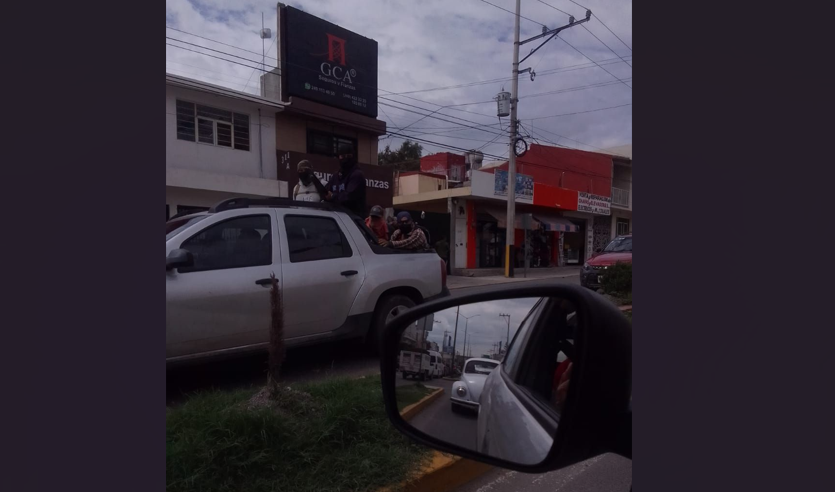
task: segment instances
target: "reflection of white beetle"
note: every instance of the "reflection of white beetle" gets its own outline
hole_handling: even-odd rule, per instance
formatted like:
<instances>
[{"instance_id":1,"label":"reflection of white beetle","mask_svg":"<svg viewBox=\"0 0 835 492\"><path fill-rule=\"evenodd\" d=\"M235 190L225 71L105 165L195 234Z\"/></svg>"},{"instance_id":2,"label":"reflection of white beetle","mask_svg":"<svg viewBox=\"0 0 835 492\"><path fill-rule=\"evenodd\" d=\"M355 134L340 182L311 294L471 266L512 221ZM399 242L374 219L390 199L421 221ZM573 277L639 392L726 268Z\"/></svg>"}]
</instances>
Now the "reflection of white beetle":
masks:
<instances>
[{"instance_id":1,"label":"reflection of white beetle","mask_svg":"<svg viewBox=\"0 0 835 492\"><path fill-rule=\"evenodd\" d=\"M473 410L477 410L479 406L479 400L485 381L492 370L498 366L498 361L481 358L472 358L465 361L464 368L460 380L453 384L450 398L453 412L460 411L461 408L468 408Z\"/></svg>"}]
</instances>

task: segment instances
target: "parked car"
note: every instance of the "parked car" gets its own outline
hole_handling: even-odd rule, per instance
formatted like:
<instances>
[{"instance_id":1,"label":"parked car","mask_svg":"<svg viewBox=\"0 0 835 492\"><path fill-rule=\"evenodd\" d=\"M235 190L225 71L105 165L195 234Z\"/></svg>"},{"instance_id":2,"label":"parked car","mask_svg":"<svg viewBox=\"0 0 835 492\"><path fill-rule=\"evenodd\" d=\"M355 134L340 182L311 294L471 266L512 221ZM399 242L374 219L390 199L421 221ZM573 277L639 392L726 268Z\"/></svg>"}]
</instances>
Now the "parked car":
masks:
<instances>
[{"instance_id":1,"label":"parked car","mask_svg":"<svg viewBox=\"0 0 835 492\"><path fill-rule=\"evenodd\" d=\"M580 275L580 282L582 286L596 290L600 288L602 282L602 278L605 274L606 270L617 263L632 263L632 234L617 237L608 244L605 249L597 253L583 265Z\"/></svg>"},{"instance_id":2,"label":"parked car","mask_svg":"<svg viewBox=\"0 0 835 492\"><path fill-rule=\"evenodd\" d=\"M430 356L428 352L424 351L419 351L403 350L400 352L399 367L403 379L416 378L423 380L430 379L434 373L434 368L430 362Z\"/></svg>"},{"instance_id":3,"label":"parked car","mask_svg":"<svg viewBox=\"0 0 835 492\"><path fill-rule=\"evenodd\" d=\"M180 217L166 224L166 361L172 362L265 349L269 343L271 273L277 278L283 307L286 347L337 339L363 338L376 346L385 324L401 312L429 299L447 295L445 264L433 250L397 250L380 246L363 219L333 205L277 199L258 200L237 198L221 202L207 211Z\"/></svg>"},{"instance_id":4,"label":"parked car","mask_svg":"<svg viewBox=\"0 0 835 492\"><path fill-rule=\"evenodd\" d=\"M463 409L478 410L479 406L479 400L485 381L492 370L498 366L498 362L494 360L482 358L471 358L466 361L460 379L453 384L450 399L453 412L459 412Z\"/></svg>"}]
</instances>

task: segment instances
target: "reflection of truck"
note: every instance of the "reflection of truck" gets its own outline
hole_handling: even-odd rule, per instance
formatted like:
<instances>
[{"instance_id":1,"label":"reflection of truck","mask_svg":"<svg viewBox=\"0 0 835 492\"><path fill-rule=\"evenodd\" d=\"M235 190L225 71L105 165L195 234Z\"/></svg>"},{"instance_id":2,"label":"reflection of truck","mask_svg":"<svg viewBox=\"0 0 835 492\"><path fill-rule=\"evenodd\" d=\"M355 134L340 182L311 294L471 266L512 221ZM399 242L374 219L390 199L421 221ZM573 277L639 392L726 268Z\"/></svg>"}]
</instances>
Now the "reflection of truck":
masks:
<instances>
[{"instance_id":1,"label":"reflection of truck","mask_svg":"<svg viewBox=\"0 0 835 492\"><path fill-rule=\"evenodd\" d=\"M445 365L442 356L440 352L429 350L430 359L431 373L432 377L443 377L445 374Z\"/></svg>"},{"instance_id":2,"label":"reflection of truck","mask_svg":"<svg viewBox=\"0 0 835 492\"><path fill-rule=\"evenodd\" d=\"M420 351L414 351L402 350L400 354L400 371L404 379L411 377L416 377L423 381L434 376L434 368L430 362L430 356L428 352Z\"/></svg>"}]
</instances>

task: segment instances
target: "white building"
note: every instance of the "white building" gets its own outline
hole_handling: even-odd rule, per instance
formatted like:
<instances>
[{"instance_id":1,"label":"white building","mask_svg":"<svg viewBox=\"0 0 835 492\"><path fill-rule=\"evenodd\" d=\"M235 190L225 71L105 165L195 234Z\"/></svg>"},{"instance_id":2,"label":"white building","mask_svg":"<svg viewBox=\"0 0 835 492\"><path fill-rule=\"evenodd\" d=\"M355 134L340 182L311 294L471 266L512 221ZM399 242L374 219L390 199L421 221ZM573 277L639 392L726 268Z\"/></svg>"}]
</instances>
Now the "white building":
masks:
<instances>
[{"instance_id":1,"label":"white building","mask_svg":"<svg viewBox=\"0 0 835 492\"><path fill-rule=\"evenodd\" d=\"M284 104L261 97L166 73L166 199L167 219L178 213L207 208L224 199L237 196L260 197L288 197L286 181L277 180L276 131L276 114L283 111Z\"/></svg>"}]
</instances>

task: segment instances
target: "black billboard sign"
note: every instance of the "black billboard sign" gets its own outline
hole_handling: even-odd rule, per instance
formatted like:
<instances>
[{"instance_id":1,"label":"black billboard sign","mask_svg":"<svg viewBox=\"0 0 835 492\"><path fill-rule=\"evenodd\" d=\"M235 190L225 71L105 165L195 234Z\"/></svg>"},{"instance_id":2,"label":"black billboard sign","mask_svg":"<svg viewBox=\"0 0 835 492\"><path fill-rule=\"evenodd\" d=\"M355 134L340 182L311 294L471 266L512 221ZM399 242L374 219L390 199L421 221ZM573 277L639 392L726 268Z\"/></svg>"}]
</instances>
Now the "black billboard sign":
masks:
<instances>
[{"instance_id":1,"label":"black billboard sign","mask_svg":"<svg viewBox=\"0 0 835 492\"><path fill-rule=\"evenodd\" d=\"M362 36L295 8L286 6L281 8L282 75L287 95L306 99L377 118L377 95L378 45L376 41Z\"/></svg>"}]
</instances>

